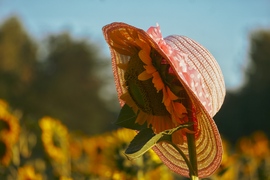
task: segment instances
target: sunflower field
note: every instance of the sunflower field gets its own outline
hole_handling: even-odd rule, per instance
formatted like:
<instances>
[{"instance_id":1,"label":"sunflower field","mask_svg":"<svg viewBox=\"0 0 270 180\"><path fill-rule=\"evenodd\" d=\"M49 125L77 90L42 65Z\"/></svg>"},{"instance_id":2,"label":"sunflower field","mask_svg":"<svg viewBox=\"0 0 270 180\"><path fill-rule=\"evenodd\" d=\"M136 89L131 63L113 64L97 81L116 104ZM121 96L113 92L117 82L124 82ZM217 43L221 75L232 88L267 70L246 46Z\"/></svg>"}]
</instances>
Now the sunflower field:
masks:
<instances>
[{"instance_id":1,"label":"sunflower field","mask_svg":"<svg viewBox=\"0 0 270 180\"><path fill-rule=\"evenodd\" d=\"M69 130L61 121L52 117L45 116L37 121L22 119L22 112L15 108L10 107L8 103L4 100L0 100L0 175L1 179L13 179L24 180L29 179L33 180L50 179L73 180L80 179L173 179L185 179L173 173L163 164L155 153L151 150L138 159L131 161L126 158L123 152L135 135L135 131L126 129L118 129L101 134L92 136L80 134ZM262 132L258 131L247 137L240 138L234 148L227 140L223 139L224 152L222 164L216 173L208 179L221 179L225 180L234 179L269 179L270 158L269 141L268 137Z\"/></svg>"}]
</instances>

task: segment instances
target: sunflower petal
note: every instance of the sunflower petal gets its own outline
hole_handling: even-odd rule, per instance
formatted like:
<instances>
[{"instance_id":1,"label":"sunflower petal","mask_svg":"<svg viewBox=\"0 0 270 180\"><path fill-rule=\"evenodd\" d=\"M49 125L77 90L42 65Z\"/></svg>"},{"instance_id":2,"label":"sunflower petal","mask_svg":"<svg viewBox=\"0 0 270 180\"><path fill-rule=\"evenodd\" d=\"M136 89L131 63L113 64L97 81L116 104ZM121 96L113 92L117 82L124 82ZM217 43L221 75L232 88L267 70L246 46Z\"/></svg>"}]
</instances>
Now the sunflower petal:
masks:
<instances>
[{"instance_id":1,"label":"sunflower petal","mask_svg":"<svg viewBox=\"0 0 270 180\"><path fill-rule=\"evenodd\" d=\"M169 87L165 88L167 89L168 95L171 100L177 100L178 98L170 89Z\"/></svg>"},{"instance_id":2,"label":"sunflower petal","mask_svg":"<svg viewBox=\"0 0 270 180\"><path fill-rule=\"evenodd\" d=\"M149 117L148 118L149 115L148 114L143 112L144 111L140 111L138 114L137 118L136 119L136 123L141 124L139 125L143 125Z\"/></svg>"},{"instance_id":3,"label":"sunflower petal","mask_svg":"<svg viewBox=\"0 0 270 180\"><path fill-rule=\"evenodd\" d=\"M185 107L182 103L176 102L173 103L174 110L177 116L177 117L182 118L187 114L187 111Z\"/></svg>"},{"instance_id":4,"label":"sunflower petal","mask_svg":"<svg viewBox=\"0 0 270 180\"><path fill-rule=\"evenodd\" d=\"M158 72L154 72L156 73L153 73L153 77L152 81L154 85L158 92L159 91L162 89L163 89L164 85L164 84Z\"/></svg>"},{"instance_id":5,"label":"sunflower petal","mask_svg":"<svg viewBox=\"0 0 270 180\"><path fill-rule=\"evenodd\" d=\"M144 67L148 74L152 74L157 71L155 67L152 65L145 65Z\"/></svg>"},{"instance_id":6,"label":"sunflower petal","mask_svg":"<svg viewBox=\"0 0 270 180\"><path fill-rule=\"evenodd\" d=\"M116 120L115 124L120 126L123 127L135 130L140 130L146 128L146 125L144 123L140 124L136 123L137 117L137 116L134 112L131 107L129 107L126 103L122 108L118 117L117 122Z\"/></svg>"},{"instance_id":7,"label":"sunflower petal","mask_svg":"<svg viewBox=\"0 0 270 180\"><path fill-rule=\"evenodd\" d=\"M150 54L151 48L146 42L137 38L135 41L135 42L140 48L145 50L146 52L146 53Z\"/></svg>"},{"instance_id":8,"label":"sunflower petal","mask_svg":"<svg viewBox=\"0 0 270 180\"><path fill-rule=\"evenodd\" d=\"M138 75L138 79L142 81L149 80L147 79L153 78L151 77L153 76L145 71L142 72L142 73Z\"/></svg>"},{"instance_id":9,"label":"sunflower petal","mask_svg":"<svg viewBox=\"0 0 270 180\"><path fill-rule=\"evenodd\" d=\"M138 54L140 59L146 64L148 65L152 64L152 60L150 56L150 52L149 54L146 50L140 50Z\"/></svg>"}]
</instances>

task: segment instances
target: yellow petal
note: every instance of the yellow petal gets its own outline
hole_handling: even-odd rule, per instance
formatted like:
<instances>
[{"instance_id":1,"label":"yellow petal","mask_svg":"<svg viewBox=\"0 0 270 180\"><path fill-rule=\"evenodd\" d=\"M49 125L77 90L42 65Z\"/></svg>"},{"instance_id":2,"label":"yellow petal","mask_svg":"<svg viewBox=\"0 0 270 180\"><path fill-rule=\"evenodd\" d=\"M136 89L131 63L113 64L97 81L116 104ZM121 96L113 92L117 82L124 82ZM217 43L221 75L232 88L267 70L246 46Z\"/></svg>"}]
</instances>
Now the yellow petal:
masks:
<instances>
[{"instance_id":1,"label":"yellow petal","mask_svg":"<svg viewBox=\"0 0 270 180\"><path fill-rule=\"evenodd\" d=\"M169 87L165 88L167 89L168 95L171 100L177 100L178 98L170 89Z\"/></svg>"},{"instance_id":2,"label":"yellow petal","mask_svg":"<svg viewBox=\"0 0 270 180\"><path fill-rule=\"evenodd\" d=\"M181 121L179 117L177 117L176 113L172 112L170 112L172 121L175 125L176 123L176 125L181 123Z\"/></svg>"},{"instance_id":3,"label":"yellow petal","mask_svg":"<svg viewBox=\"0 0 270 180\"><path fill-rule=\"evenodd\" d=\"M145 50L148 54L150 54L151 48L145 41L138 39L136 39L135 42L140 48Z\"/></svg>"},{"instance_id":4,"label":"yellow petal","mask_svg":"<svg viewBox=\"0 0 270 180\"><path fill-rule=\"evenodd\" d=\"M145 65L144 67L148 74L152 74L157 71L155 67L152 65Z\"/></svg>"},{"instance_id":5,"label":"yellow petal","mask_svg":"<svg viewBox=\"0 0 270 180\"><path fill-rule=\"evenodd\" d=\"M170 106L171 101L165 88L163 88L163 97L162 104L163 102L166 107L168 111L168 112L172 112L167 108Z\"/></svg>"},{"instance_id":6,"label":"yellow petal","mask_svg":"<svg viewBox=\"0 0 270 180\"><path fill-rule=\"evenodd\" d=\"M154 85L158 92L159 91L162 89L163 89L164 85L164 84L158 72L154 72L156 73L153 73L153 77L152 81Z\"/></svg>"},{"instance_id":7,"label":"yellow petal","mask_svg":"<svg viewBox=\"0 0 270 180\"><path fill-rule=\"evenodd\" d=\"M138 54L140 59L146 64L148 65L152 64L152 60L150 56L150 52L149 54L146 50L140 50Z\"/></svg>"},{"instance_id":8,"label":"yellow petal","mask_svg":"<svg viewBox=\"0 0 270 180\"><path fill-rule=\"evenodd\" d=\"M165 121L167 120L166 117L167 116L159 116L151 115L153 116L149 117L148 123L152 125L152 128L155 133L159 133L165 130L166 130L164 125L166 122L168 123L171 121Z\"/></svg>"},{"instance_id":9,"label":"yellow petal","mask_svg":"<svg viewBox=\"0 0 270 180\"><path fill-rule=\"evenodd\" d=\"M142 81L148 80L148 79L152 78L152 75L147 73L148 72L144 71L142 73L138 75L138 79Z\"/></svg>"},{"instance_id":10,"label":"yellow petal","mask_svg":"<svg viewBox=\"0 0 270 180\"><path fill-rule=\"evenodd\" d=\"M129 106L133 109L134 113L137 113L138 111L138 107L131 97L129 93L127 92L123 94L120 96L120 100L121 99Z\"/></svg>"},{"instance_id":11,"label":"yellow petal","mask_svg":"<svg viewBox=\"0 0 270 180\"><path fill-rule=\"evenodd\" d=\"M182 118L187 114L187 111L185 107L182 103L176 102L173 103L174 110L177 116L177 117Z\"/></svg>"},{"instance_id":12,"label":"yellow petal","mask_svg":"<svg viewBox=\"0 0 270 180\"><path fill-rule=\"evenodd\" d=\"M138 114L138 115L135 122L141 125L143 125L148 118L149 115L145 113L142 111L141 110Z\"/></svg>"}]
</instances>

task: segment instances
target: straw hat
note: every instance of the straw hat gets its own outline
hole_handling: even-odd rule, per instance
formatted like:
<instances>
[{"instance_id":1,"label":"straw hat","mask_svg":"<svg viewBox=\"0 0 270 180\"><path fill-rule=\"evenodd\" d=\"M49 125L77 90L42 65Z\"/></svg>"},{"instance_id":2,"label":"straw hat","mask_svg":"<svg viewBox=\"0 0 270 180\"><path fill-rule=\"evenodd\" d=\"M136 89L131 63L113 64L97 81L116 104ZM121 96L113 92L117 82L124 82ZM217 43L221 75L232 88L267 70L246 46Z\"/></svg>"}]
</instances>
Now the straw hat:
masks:
<instances>
[{"instance_id":1,"label":"straw hat","mask_svg":"<svg viewBox=\"0 0 270 180\"><path fill-rule=\"evenodd\" d=\"M130 57L124 48L117 51L113 48L114 42L111 34L118 34L123 44L129 48L134 48L133 45L136 47L135 38L143 39L147 43L161 55L168 62L183 86L196 110L194 113L197 119L197 127L199 132L196 135L196 144L198 167L198 173L199 177L205 177L209 176L219 167L222 157L222 143L219 132L213 119L212 118L220 108L223 102L225 94L225 88L223 76L219 66L213 56L202 45L187 37L175 35L169 36L163 39L160 31L159 26L150 28L146 31L123 23L113 23L103 27L103 31L106 41L110 46L112 61L113 71L119 99L121 106L125 103L120 97L127 91L123 84L125 84L124 73L117 65L128 62ZM182 156L170 145L166 143L159 143L154 146L154 150L161 159L169 168L175 172L185 176L189 176L189 170ZM188 156L187 141L181 144L177 146Z\"/></svg>"}]
</instances>

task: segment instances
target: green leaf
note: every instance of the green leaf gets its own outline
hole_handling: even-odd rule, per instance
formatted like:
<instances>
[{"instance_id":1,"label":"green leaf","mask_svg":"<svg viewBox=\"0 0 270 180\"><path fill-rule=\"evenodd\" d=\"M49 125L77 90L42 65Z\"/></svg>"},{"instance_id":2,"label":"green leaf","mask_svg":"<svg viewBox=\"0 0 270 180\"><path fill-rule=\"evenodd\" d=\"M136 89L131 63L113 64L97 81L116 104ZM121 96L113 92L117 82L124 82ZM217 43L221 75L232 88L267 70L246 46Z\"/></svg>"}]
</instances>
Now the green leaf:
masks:
<instances>
[{"instance_id":1,"label":"green leaf","mask_svg":"<svg viewBox=\"0 0 270 180\"><path fill-rule=\"evenodd\" d=\"M125 152L125 154L130 160L135 159L141 156L150 149L158 142L162 140L168 140L170 139L172 134L178 130L182 128L184 128L188 127L192 125L192 123L188 123L180 125L178 127L168 130L166 130L157 134L155 134L151 128L142 129L134 138L129 145Z\"/></svg>"},{"instance_id":2,"label":"green leaf","mask_svg":"<svg viewBox=\"0 0 270 180\"><path fill-rule=\"evenodd\" d=\"M122 108L118 117L117 122L116 120L115 124L120 126L123 127L130 129L136 130L140 130L146 128L146 123L142 125L135 123L137 116L132 109L132 108L125 104Z\"/></svg>"},{"instance_id":3,"label":"green leaf","mask_svg":"<svg viewBox=\"0 0 270 180\"><path fill-rule=\"evenodd\" d=\"M155 135L153 131L151 128L148 128L141 130L134 138L131 142L127 149L126 149L125 153L128 158L129 159L131 160L137 158L141 156L156 144L157 141L163 136L162 133L156 134Z\"/></svg>"}]
</instances>

